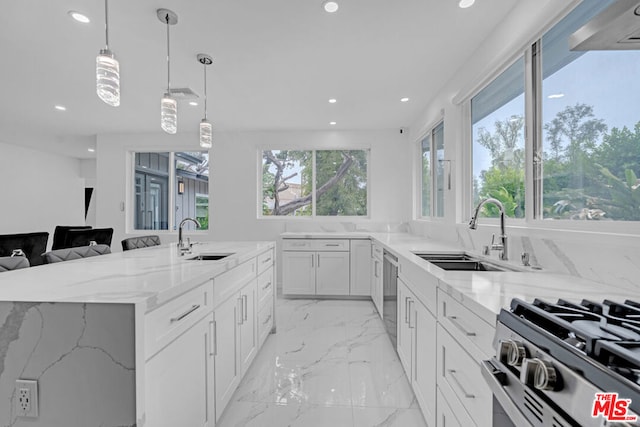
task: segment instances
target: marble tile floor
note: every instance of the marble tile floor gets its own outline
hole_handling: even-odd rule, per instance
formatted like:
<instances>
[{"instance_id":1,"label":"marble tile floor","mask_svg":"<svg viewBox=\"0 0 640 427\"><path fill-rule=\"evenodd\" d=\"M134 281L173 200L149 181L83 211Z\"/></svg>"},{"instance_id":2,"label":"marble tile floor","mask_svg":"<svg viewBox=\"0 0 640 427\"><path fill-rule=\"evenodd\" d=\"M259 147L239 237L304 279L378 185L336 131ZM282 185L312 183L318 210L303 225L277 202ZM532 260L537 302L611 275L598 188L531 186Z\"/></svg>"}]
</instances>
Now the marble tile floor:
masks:
<instances>
[{"instance_id":1,"label":"marble tile floor","mask_svg":"<svg viewBox=\"0 0 640 427\"><path fill-rule=\"evenodd\" d=\"M279 299L277 305L277 333L270 335L237 390L218 423L218 427L246 426L267 427L301 426L308 427L401 427L419 427L426 426L400 362L384 329L384 325L370 301Z\"/></svg>"}]
</instances>

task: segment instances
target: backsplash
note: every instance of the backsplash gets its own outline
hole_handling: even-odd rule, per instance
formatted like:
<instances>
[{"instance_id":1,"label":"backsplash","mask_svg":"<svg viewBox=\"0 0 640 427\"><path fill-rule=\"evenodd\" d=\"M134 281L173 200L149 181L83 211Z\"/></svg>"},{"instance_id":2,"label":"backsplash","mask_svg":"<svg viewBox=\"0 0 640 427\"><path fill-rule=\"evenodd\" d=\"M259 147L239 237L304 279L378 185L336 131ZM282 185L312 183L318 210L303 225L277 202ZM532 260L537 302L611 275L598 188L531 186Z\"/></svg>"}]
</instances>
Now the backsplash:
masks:
<instances>
[{"instance_id":1,"label":"backsplash","mask_svg":"<svg viewBox=\"0 0 640 427\"><path fill-rule=\"evenodd\" d=\"M542 230L520 227L507 227L509 261L519 264L522 251L529 253L531 265L542 267L542 271L565 274L598 282L622 289L637 291L640 297L640 237L620 234L589 233L559 230ZM453 225L444 223L419 221L412 221L410 225L410 233L441 241L456 243L464 250L482 253L482 247L490 244L493 233L499 234L499 227L483 224L479 225L477 230L471 230L464 224ZM498 258L498 252L491 252L491 258Z\"/></svg>"},{"instance_id":2,"label":"backsplash","mask_svg":"<svg viewBox=\"0 0 640 427\"><path fill-rule=\"evenodd\" d=\"M311 222L303 221L290 221L285 224L285 231L288 232L388 232L392 233L405 232L409 232L409 224L404 222L399 223L387 222L343 222L333 221L321 222L315 221Z\"/></svg>"}]
</instances>

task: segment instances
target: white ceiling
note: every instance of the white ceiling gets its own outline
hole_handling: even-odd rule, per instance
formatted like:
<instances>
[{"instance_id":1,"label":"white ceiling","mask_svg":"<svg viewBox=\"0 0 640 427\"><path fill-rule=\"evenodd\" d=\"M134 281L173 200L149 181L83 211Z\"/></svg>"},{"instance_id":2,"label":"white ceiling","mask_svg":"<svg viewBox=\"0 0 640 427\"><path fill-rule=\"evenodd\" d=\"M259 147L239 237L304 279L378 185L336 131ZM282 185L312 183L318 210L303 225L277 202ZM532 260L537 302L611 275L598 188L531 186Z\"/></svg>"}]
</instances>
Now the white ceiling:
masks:
<instances>
[{"instance_id":1,"label":"white ceiling","mask_svg":"<svg viewBox=\"0 0 640 427\"><path fill-rule=\"evenodd\" d=\"M339 0L340 10L333 15L323 11L320 0L110 0L110 46L121 63L121 106L113 109L100 101L95 94L95 57L104 45L104 2L100 0L13 0L3 3L0 31L2 98L0 102L0 141L46 138L56 141L58 151L78 157L92 156L86 150L98 133L159 132L159 103L166 85L166 27L155 17L157 8L169 8L178 14L179 23L171 28L172 87L189 87L201 95L203 91L203 66L196 61L196 54L202 52L213 56L214 64L208 67L209 116L215 130L358 129L401 128L415 120L427 103L517 2L510 0L478 0L470 9L459 9L457 0ZM195 132L204 112L202 102L196 107L179 103L179 132ZM67 15L68 10L78 10L92 19L90 24L78 24ZM55 111L54 104L67 106L67 112ZM337 98L337 104L328 104L328 98ZM399 101L401 97L411 98L406 104Z\"/></svg>"}]
</instances>

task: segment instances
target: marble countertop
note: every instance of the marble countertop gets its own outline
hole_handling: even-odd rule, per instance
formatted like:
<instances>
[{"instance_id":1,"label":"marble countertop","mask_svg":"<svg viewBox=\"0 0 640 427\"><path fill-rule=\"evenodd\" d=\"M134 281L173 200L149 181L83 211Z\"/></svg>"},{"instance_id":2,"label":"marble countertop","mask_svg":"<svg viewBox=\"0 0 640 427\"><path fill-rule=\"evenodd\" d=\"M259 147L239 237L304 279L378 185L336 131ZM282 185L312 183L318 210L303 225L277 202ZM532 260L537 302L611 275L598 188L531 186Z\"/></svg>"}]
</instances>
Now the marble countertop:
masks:
<instances>
[{"instance_id":1,"label":"marble countertop","mask_svg":"<svg viewBox=\"0 0 640 427\"><path fill-rule=\"evenodd\" d=\"M116 303L144 303L148 310L169 300L254 257L275 245L274 242L206 242L193 244L192 254L178 255L175 244L170 244L33 267L0 274L0 301ZM218 261L197 261L188 259L201 254L228 254L234 254Z\"/></svg>"},{"instance_id":2,"label":"marble countertop","mask_svg":"<svg viewBox=\"0 0 640 427\"><path fill-rule=\"evenodd\" d=\"M621 302L627 299L640 299L640 295L623 287L619 288L593 281L568 275L547 272L523 266L518 262L510 261L506 263L498 260L496 255L486 257L472 251L465 251L454 245L426 239L422 237L406 233L394 233L339 232L335 233L283 233L282 238L358 238L369 237L381 243L384 248L400 257L416 264L432 275L438 278L440 288L480 316L489 323L494 324L500 309L508 308L512 299L517 298L530 302L537 298L554 301L560 298L578 302L583 299L598 301L608 299ZM460 252L462 251L523 271L507 272L483 272L445 271L416 256L413 252Z\"/></svg>"}]
</instances>

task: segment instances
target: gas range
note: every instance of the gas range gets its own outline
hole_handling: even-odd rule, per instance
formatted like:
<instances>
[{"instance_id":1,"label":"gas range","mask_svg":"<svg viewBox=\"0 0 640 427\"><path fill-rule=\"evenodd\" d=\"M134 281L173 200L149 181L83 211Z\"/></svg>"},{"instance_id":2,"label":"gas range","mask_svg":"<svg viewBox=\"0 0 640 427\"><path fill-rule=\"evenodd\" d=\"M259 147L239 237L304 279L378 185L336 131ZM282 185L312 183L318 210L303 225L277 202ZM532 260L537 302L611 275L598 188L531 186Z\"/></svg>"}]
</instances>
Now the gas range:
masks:
<instances>
[{"instance_id":1,"label":"gas range","mask_svg":"<svg viewBox=\"0 0 640 427\"><path fill-rule=\"evenodd\" d=\"M538 300L530 303L514 298L509 310L502 310L499 315L494 342L497 356L483 363L483 373L499 402L516 426L552 426L556 427L617 425L622 426L640 426L640 418L633 419L640 412L640 303L628 300L621 303L610 301L596 302L584 300L578 304L561 299L554 303Z\"/></svg>"}]
</instances>

